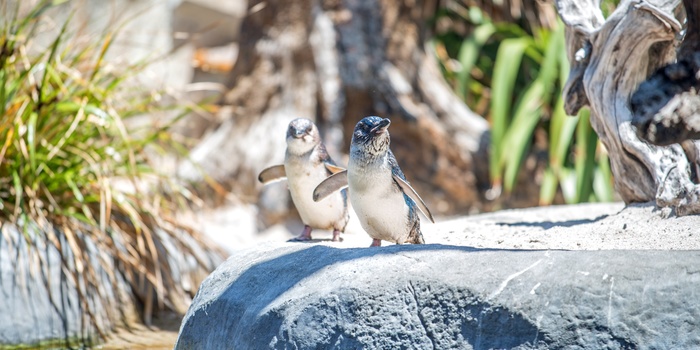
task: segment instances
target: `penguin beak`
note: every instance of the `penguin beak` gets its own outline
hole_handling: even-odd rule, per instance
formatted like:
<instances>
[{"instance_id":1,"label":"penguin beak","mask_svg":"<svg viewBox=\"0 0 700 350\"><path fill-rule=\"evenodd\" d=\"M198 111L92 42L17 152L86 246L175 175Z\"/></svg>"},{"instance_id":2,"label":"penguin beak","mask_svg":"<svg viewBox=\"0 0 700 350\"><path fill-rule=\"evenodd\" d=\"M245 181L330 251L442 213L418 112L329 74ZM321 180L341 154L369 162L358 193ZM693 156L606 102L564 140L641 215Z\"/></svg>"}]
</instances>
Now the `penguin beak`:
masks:
<instances>
[{"instance_id":1,"label":"penguin beak","mask_svg":"<svg viewBox=\"0 0 700 350\"><path fill-rule=\"evenodd\" d=\"M389 126L391 122L388 118L384 118L373 128L369 131L374 134L380 134L384 133Z\"/></svg>"},{"instance_id":2,"label":"penguin beak","mask_svg":"<svg viewBox=\"0 0 700 350\"><path fill-rule=\"evenodd\" d=\"M296 129L296 127L293 131L292 135L293 137L298 139L303 137L305 134L305 130Z\"/></svg>"}]
</instances>

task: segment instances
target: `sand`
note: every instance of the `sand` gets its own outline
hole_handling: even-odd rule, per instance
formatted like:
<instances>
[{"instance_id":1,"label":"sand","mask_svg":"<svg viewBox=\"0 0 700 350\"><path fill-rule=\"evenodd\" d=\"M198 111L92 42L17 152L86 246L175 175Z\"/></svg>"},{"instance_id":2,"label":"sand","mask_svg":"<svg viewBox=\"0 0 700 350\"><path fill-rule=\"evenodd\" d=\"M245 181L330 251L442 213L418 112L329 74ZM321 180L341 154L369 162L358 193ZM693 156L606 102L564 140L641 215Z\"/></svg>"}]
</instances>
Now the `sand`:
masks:
<instances>
[{"instance_id":1,"label":"sand","mask_svg":"<svg viewBox=\"0 0 700 350\"><path fill-rule=\"evenodd\" d=\"M466 246L477 248L510 249L604 250L629 249L688 250L700 249L700 216L677 217L668 210L657 209L651 203L626 206L622 203L597 203L508 210L455 218L437 218L435 225L422 218L422 228L426 243ZM332 233L323 231L314 231L315 243L327 244L339 247L355 247L368 246L372 241L360 227L359 223L352 220L341 243L329 242ZM292 238L302 226L289 226L283 227L277 226L260 235L258 240L248 244L306 244L302 243L282 243L285 237ZM242 249L250 245L243 244Z\"/></svg>"}]
</instances>

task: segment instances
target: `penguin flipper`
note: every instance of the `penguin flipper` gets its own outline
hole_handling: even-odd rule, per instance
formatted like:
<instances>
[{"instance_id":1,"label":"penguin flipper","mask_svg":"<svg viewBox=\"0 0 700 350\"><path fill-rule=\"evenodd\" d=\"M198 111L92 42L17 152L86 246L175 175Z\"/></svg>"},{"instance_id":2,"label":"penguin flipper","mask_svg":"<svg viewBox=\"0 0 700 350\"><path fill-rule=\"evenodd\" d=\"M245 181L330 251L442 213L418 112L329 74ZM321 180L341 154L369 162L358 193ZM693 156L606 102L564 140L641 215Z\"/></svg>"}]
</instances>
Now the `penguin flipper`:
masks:
<instances>
[{"instance_id":1,"label":"penguin flipper","mask_svg":"<svg viewBox=\"0 0 700 350\"><path fill-rule=\"evenodd\" d=\"M258 179L261 183L266 184L273 182L280 181L286 179L286 174L285 170L284 165L276 165L267 168L260 172Z\"/></svg>"},{"instance_id":2,"label":"penguin flipper","mask_svg":"<svg viewBox=\"0 0 700 350\"><path fill-rule=\"evenodd\" d=\"M435 222L433 217L431 213L423 201L410 184L400 177L394 173L393 178L402 190L404 194L411 198L416 205L419 209L431 222Z\"/></svg>"},{"instance_id":3,"label":"penguin flipper","mask_svg":"<svg viewBox=\"0 0 700 350\"><path fill-rule=\"evenodd\" d=\"M346 170L346 169L327 162L324 163L324 164L326 168L331 174L335 174Z\"/></svg>"},{"instance_id":4,"label":"penguin flipper","mask_svg":"<svg viewBox=\"0 0 700 350\"><path fill-rule=\"evenodd\" d=\"M343 170L328 177L319 184L315 189L313 193L313 200L317 202L325 198L331 194L338 191L348 187L347 170Z\"/></svg>"}]
</instances>

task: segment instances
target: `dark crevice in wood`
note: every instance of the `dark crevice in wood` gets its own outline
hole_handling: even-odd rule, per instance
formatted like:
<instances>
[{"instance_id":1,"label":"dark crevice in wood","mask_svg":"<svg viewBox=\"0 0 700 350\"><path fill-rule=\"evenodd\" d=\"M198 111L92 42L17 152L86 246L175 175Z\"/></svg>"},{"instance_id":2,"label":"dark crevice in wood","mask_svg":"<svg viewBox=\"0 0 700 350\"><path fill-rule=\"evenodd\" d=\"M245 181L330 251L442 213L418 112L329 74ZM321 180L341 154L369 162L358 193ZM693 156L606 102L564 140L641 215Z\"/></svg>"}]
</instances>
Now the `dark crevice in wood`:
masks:
<instances>
[{"instance_id":1,"label":"dark crevice in wood","mask_svg":"<svg viewBox=\"0 0 700 350\"><path fill-rule=\"evenodd\" d=\"M684 140L700 138L700 97L698 93L700 86L700 81L698 77L700 73L700 4L694 0L685 0L683 4L685 8L687 21L686 32L679 49L677 62L670 64L659 69L640 85L638 90L634 93L631 99L631 105L634 116L633 122L636 127L641 138L658 145L667 145L683 142Z\"/></svg>"}]
</instances>

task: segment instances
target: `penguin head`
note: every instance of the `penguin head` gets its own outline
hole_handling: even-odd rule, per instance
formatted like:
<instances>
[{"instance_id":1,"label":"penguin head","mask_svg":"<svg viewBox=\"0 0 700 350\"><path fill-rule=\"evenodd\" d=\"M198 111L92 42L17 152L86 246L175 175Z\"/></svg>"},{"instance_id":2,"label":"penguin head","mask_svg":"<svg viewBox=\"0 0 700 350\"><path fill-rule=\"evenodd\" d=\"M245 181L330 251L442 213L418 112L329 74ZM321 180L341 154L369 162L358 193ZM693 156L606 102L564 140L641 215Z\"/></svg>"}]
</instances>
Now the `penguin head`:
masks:
<instances>
[{"instance_id":1,"label":"penguin head","mask_svg":"<svg viewBox=\"0 0 700 350\"><path fill-rule=\"evenodd\" d=\"M390 142L390 136L388 130L388 128L391 122L388 118L382 118L375 116L370 116L364 118L356 124L353 135L351 145L351 149L377 156L384 154L388 151Z\"/></svg>"},{"instance_id":2,"label":"penguin head","mask_svg":"<svg viewBox=\"0 0 700 350\"><path fill-rule=\"evenodd\" d=\"M311 120L303 118L297 118L290 122L287 130L286 139L288 150L296 154L302 154L308 152L321 142L319 131L316 126Z\"/></svg>"}]
</instances>

